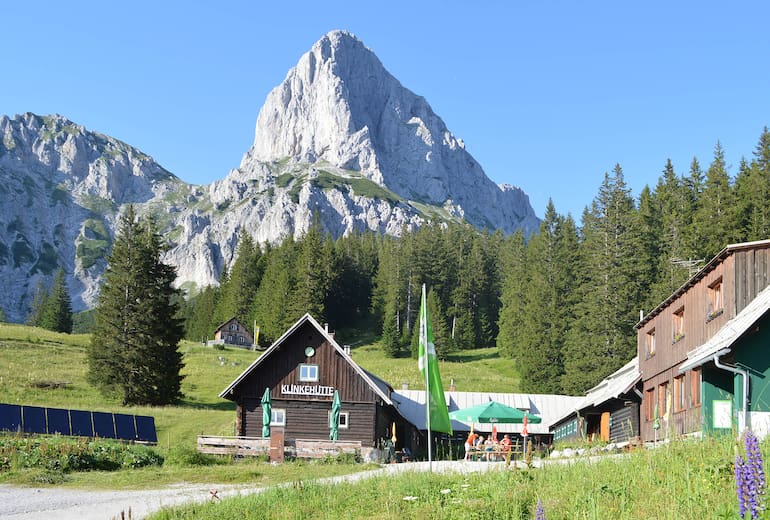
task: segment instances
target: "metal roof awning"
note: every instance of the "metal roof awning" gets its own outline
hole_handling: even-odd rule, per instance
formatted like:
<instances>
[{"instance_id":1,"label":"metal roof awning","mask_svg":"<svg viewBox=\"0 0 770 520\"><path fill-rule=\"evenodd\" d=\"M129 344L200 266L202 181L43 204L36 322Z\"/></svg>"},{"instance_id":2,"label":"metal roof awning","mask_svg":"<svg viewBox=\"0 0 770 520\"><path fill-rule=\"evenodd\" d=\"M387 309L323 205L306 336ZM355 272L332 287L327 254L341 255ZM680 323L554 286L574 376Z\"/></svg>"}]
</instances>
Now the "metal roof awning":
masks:
<instances>
[{"instance_id":1,"label":"metal roof awning","mask_svg":"<svg viewBox=\"0 0 770 520\"><path fill-rule=\"evenodd\" d=\"M607 377L594 387L588 390L585 395L574 409L567 411L555 420L553 424L560 422L575 413L590 407L595 407L600 405L605 402L618 397L630 391L641 378L641 373L639 369L638 356L636 356L622 367Z\"/></svg>"},{"instance_id":2,"label":"metal roof awning","mask_svg":"<svg viewBox=\"0 0 770 520\"><path fill-rule=\"evenodd\" d=\"M687 358L679 367L679 372L682 373L695 367L700 366L712 360L714 355L722 351L728 351L734 344L739 339L760 319L770 310L770 286L763 290L736 316L730 320L713 336L702 345L689 352Z\"/></svg>"}]
</instances>

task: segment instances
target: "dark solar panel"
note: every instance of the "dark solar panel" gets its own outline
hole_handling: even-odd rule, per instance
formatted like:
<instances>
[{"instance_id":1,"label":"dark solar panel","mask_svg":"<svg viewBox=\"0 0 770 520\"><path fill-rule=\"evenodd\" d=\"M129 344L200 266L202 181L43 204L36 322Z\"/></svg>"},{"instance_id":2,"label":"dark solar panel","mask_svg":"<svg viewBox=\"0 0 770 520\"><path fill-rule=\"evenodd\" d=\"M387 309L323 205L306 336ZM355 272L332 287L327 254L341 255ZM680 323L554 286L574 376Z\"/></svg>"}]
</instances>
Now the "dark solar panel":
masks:
<instances>
[{"instance_id":1,"label":"dark solar panel","mask_svg":"<svg viewBox=\"0 0 770 520\"><path fill-rule=\"evenodd\" d=\"M90 411L74 410L70 410L71 425L72 429L71 433L75 436L93 437L92 415Z\"/></svg>"},{"instance_id":2,"label":"dark solar panel","mask_svg":"<svg viewBox=\"0 0 770 520\"><path fill-rule=\"evenodd\" d=\"M130 441L136 440L136 430L133 415L118 414L114 414L114 420L117 439L132 440Z\"/></svg>"},{"instance_id":3,"label":"dark solar panel","mask_svg":"<svg viewBox=\"0 0 770 520\"><path fill-rule=\"evenodd\" d=\"M136 416L135 420L137 432L137 439L143 441L153 443L157 443L157 437L154 420L154 417L150 416Z\"/></svg>"},{"instance_id":4,"label":"dark solar panel","mask_svg":"<svg viewBox=\"0 0 770 520\"><path fill-rule=\"evenodd\" d=\"M0 404L0 431L9 431L16 432L20 431L22 423L21 411L21 407L18 405L4 404Z\"/></svg>"},{"instance_id":5,"label":"dark solar panel","mask_svg":"<svg viewBox=\"0 0 770 520\"><path fill-rule=\"evenodd\" d=\"M23 431L27 433L39 433L46 434L46 419L45 408L29 406L22 406L22 415Z\"/></svg>"},{"instance_id":6,"label":"dark solar panel","mask_svg":"<svg viewBox=\"0 0 770 520\"><path fill-rule=\"evenodd\" d=\"M113 419L113 414L101 412L94 412L92 413L94 429L94 436L104 438L115 438L115 431Z\"/></svg>"},{"instance_id":7,"label":"dark solar panel","mask_svg":"<svg viewBox=\"0 0 770 520\"><path fill-rule=\"evenodd\" d=\"M47 426L48 424L47 432L50 434L60 434L69 436L71 432L69 416L69 411L65 409L51 408L47 408Z\"/></svg>"}]
</instances>

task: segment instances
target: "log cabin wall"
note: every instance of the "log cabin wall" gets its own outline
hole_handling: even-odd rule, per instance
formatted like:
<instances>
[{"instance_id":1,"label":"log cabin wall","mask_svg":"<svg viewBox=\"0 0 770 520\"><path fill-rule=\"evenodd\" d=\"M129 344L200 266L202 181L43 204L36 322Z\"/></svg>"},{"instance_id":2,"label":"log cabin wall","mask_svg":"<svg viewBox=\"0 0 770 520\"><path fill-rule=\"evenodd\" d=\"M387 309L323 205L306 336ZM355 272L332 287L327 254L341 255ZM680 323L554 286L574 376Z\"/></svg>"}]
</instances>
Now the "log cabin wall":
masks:
<instances>
[{"instance_id":1,"label":"log cabin wall","mask_svg":"<svg viewBox=\"0 0 770 520\"><path fill-rule=\"evenodd\" d=\"M338 390L342 404L342 414L347 414L348 427L339 429L338 440L359 440L366 446L374 446L377 440L382 437L395 414L354 367L326 338L310 321L305 321L233 389L232 397L240 406L238 435L260 437L262 433L262 415L261 400L265 390L269 388L273 410L280 409L285 411L284 435L287 441L294 439L329 439L329 416L334 390ZM300 381L300 365L314 365L318 367L318 380Z\"/></svg>"}]
</instances>

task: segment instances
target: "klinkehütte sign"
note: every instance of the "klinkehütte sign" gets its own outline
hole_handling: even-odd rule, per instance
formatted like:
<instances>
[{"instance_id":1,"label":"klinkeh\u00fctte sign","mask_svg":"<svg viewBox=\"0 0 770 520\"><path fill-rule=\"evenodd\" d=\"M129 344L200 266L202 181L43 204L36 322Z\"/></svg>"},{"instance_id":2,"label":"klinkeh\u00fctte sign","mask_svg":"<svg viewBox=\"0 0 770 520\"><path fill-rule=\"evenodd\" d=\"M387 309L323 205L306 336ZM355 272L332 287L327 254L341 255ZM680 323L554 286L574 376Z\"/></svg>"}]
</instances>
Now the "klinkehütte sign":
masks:
<instances>
[{"instance_id":1,"label":"klinkeh\u00fctte sign","mask_svg":"<svg viewBox=\"0 0 770 520\"><path fill-rule=\"evenodd\" d=\"M282 384L280 389L281 394L290 395L326 396L332 397L334 392L334 387L330 386L312 385Z\"/></svg>"}]
</instances>

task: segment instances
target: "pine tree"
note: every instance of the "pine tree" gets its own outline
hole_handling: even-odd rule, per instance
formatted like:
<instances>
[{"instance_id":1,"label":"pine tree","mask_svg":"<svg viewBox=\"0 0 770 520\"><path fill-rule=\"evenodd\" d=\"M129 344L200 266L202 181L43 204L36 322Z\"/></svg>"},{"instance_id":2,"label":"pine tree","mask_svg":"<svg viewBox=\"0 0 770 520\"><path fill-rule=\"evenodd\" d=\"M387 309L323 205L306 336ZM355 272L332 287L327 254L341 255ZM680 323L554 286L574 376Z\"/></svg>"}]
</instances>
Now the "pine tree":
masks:
<instances>
[{"instance_id":1,"label":"pine tree","mask_svg":"<svg viewBox=\"0 0 770 520\"><path fill-rule=\"evenodd\" d=\"M382 329L381 344L386 357L395 358L400 355L401 347L401 339L398 328L397 317L394 307L394 302L390 301L386 308Z\"/></svg>"},{"instance_id":2,"label":"pine tree","mask_svg":"<svg viewBox=\"0 0 770 520\"><path fill-rule=\"evenodd\" d=\"M293 268L295 283L290 294L287 306L288 312L296 321L307 312L320 322L327 320L324 304L329 288L330 275L328 270L331 262L331 250L328 246L328 241L324 236L319 222L316 218L313 224L297 244L297 252Z\"/></svg>"},{"instance_id":3,"label":"pine tree","mask_svg":"<svg viewBox=\"0 0 770 520\"><path fill-rule=\"evenodd\" d=\"M294 270L290 267L294 266L297 246L291 236L282 242L280 246L266 250L263 254L266 258L264 275L253 299L251 313L260 328L260 341L269 344L283 334L288 327L302 316L289 311L288 304L289 296L295 287Z\"/></svg>"},{"instance_id":4,"label":"pine tree","mask_svg":"<svg viewBox=\"0 0 770 520\"><path fill-rule=\"evenodd\" d=\"M218 324L235 317L243 323L248 323L250 317L249 313L254 294L262 276L261 251L259 247L255 245L251 237L246 231L242 230L239 236L235 260L225 283L221 284L221 291L216 313L221 320Z\"/></svg>"},{"instance_id":5,"label":"pine tree","mask_svg":"<svg viewBox=\"0 0 770 520\"><path fill-rule=\"evenodd\" d=\"M110 254L96 312L96 323L88 352L89 380L106 393L118 393L124 405L163 405L172 403L181 397L181 381L182 355L176 348L184 333L181 321L177 316L179 293L172 285L176 277L175 268L162 262L160 258L162 251L161 238L151 219L139 220L133 206L129 206L119 223L119 229Z\"/></svg>"},{"instance_id":6,"label":"pine tree","mask_svg":"<svg viewBox=\"0 0 770 520\"><path fill-rule=\"evenodd\" d=\"M517 230L513 235L504 241L501 251L503 277L501 295L501 306L498 325L499 331L496 343L501 354L519 363L519 355L522 350L522 337L520 325L523 312L527 276L526 249L524 236L521 230Z\"/></svg>"},{"instance_id":7,"label":"pine tree","mask_svg":"<svg viewBox=\"0 0 770 520\"><path fill-rule=\"evenodd\" d=\"M581 269L585 276L580 288L580 301L576 307L576 318L570 329L565 347L565 374L561 380L564 392L580 394L633 358L636 347L634 328L638 314L640 268L636 254L640 250L639 233L635 226L634 203L626 184L620 164L615 166L612 176L607 174L590 209L584 212L582 229L583 241Z\"/></svg>"},{"instance_id":8,"label":"pine tree","mask_svg":"<svg viewBox=\"0 0 770 520\"><path fill-rule=\"evenodd\" d=\"M72 315L71 300L67 288L65 275L63 269L59 268L55 276L52 288L45 301L40 311L41 315L38 321L37 325L48 330L59 332L68 333L72 333Z\"/></svg>"},{"instance_id":9,"label":"pine tree","mask_svg":"<svg viewBox=\"0 0 770 520\"><path fill-rule=\"evenodd\" d=\"M530 241L527 248L526 260L529 268L520 328L522 338L518 357L523 391L543 393L557 393L561 391L561 378L564 373L564 344L567 327L572 321L575 259L572 257L577 245L577 234L571 219L564 219L557 214L553 203L549 201L544 219L537 234Z\"/></svg>"},{"instance_id":10,"label":"pine tree","mask_svg":"<svg viewBox=\"0 0 770 520\"><path fill-rule=\"evenodd\" d=\"M31 304L30 310L25 323L29 326L39 326L46 308L49 296L49 292L40 280L37 283L36 291Z\"/></svg>"},{"instance_id":11,"label":"pine tree","mask_svg":"<svg viewBox=\"0 0 770 520\"><path fill-rule=\"evenodd\" d=\"M216 327L222 322L217 322L215 316L219 294L218 288L213 286L206 286L202 291L188 301L186 307L185 336L188 340L204 342L212 336Z\"/></svg>"},{"instance_id":12,"label":"pine tree","mask_svg":"<svg viewBox=\"0 0 770 520\"><path fill-rule=\"evenodd\" d=\"M712 258L727 245L739 241L735 209L735 196L728 172L721 143L717 142L715 146L713 159L707 170L700 205L696 214L698 240L701 246L697 253L698 257Z\"/></svg>"}]
</instances>

